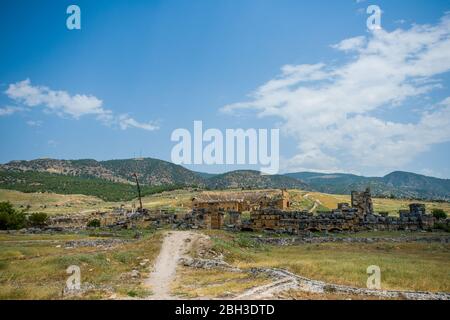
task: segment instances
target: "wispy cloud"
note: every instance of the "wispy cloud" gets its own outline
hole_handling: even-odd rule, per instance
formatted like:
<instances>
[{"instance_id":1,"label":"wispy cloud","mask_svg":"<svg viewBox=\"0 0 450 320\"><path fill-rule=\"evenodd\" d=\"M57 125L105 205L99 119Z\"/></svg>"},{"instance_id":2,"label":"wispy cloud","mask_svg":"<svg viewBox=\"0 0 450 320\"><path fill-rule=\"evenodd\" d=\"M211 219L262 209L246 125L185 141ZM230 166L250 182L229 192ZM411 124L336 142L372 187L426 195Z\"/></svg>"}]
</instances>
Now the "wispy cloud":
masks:
<instances>
[{"instance_id":1,"label":"wispy cloud","mask_svg":"<svg viewBox=\"0 0 450 320\"><path fill-rule=\"evenodd\" d=\"M7 107L0 108L0 116L6 116L11 115L17 112L19 112L24 110L24 108L11 106L5 106Z\"/></svg>"},{"instance_id":2,"label":"wispy cloud","mask_svg":"<svg viewBox=\"0 0 450 320\"><path fill-rule=\"evenodd\" d=\"M157 130L159 129L159 125L155 122L141 123L132 118L129 115L125 114L121 114L118 119L119 125L122 130L126 130L127 128L132 127L150 131Z\"/></svg>"},{"instance_id":3,"label":"wispy cloud","mask_svg":"<svg viewBox=\"0 0 450 320\"><path fill-rule=\"evenodd\" d=\"M284 66L279 76L256 89L250 96L250 100L225 106L221 110L234 114L242 110L250 110L258 115L281 118L283 131L296 138L298 153L285 163L287 170L344 170L366 168L394 168L412 161L416 155L427 150L434 144L450 141L450 98L434 104L432 110L423 109L419 121L404 123L376 116L375 112L390 108L407 107L410 98L417 99L442 86L436 76L450 71L450 15L445 15L437 25L416 25L408 29L398 29L393 31L377 30L367 36L346 39L331 47L349 55L350 62L329 64L323 63Z\"/></svg>"},{"instance_id":4,"label":"wispy cloud","mask_svg":"<svg viewBox=\"0 0 450 320\"><path fill-rule=\"evenodd\" d=\"M52 147L56 147L59 143L58 141L51 139L52 140L48 140L47 143L48 145Z\"/></svg>"},{"instance_id":5,"label":"wispy cloud","mask_svg":"<svg viewBox=\"0 0 450 320\"><path fill-rule=\"evenodd\" d=\"M25 123L29 126L32 127L41 127L43 123L42 121L36 120L29 120Z\"/></svg>"},{"instance_id":6,"label":"wispy cloud","mask_svg":"<svg viewBox=\"0 0 450 320\"><path fill-rule=\"evenodd\" d=\"M117 125L124 130L130 127L138 128L150 131L160 129L157 125L152 122L146 123L140 123L126 114L116 115L110 110L104 108L102 100L92 95L78 94L72 95L65 91L60 91L53 90L45 86L38 86L32 85L30 80L27 79L16 83L10 84L8 88L5 92L8 97L18 104L31 108L38 107L43 107L46 112L54 113L60 116L66 116L76 119L89 115L94 116L103 123L109 125ZM6 108L4 112L12 111Z\"/></svg>"}]
</instances>

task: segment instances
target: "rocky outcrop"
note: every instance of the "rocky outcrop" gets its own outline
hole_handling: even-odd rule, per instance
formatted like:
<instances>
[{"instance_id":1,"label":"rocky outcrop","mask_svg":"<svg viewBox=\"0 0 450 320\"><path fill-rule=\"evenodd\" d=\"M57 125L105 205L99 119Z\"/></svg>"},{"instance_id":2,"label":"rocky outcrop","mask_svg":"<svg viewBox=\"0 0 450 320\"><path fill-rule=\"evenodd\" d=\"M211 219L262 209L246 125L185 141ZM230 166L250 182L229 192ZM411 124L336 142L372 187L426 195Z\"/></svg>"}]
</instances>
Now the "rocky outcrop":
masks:
<instances>
[{"instance_id":1,"label":"rocky outcrop","mask_svg":"<svg viewBox=\"0 0 450 320\"><path fill-rule=\"evenodd\" d=\"M179 259L179 263L182 265L188 267L203 269L219 269L234 272L241 272L241 270L232 266L224 261L220 259L212 259L192 258L187 257Z\"/></svg>"},{"instance_id":2,"label":"rocky outcrop","mask_svg":"<svg viewBox=\"0 0 450 320\"><path fill-rule=\"evenodd\" d=\"M438 292L405 291L387 290L379 290L363 288L358 288L349 286L326 283L326 282L314 280L294 274L286 270L281 269L261 268L255 268L250 270L251 273L256 275L263 273L268 275L282 284L281 291L285 290L285 288L320 294L327 293L333 293L349 295L366 296L373 296L390 299L424 300L450 300L450 293ZM250 298L252 297L244 294L239 297L241 298ZM281 292L272 288L272 292Z\"/></svg>"},{"instance_id":3,"label":"rocky outcrop","mask_svg":"<svg viewBox=\"0 0 450 320\"><path fill-rule=\"evenodd\" d=\"M67 248L89 247L96 247L106 249L112 248L119 245L125 244L125 243L129 242L128 240L118 239L94 239L92 240L73 240L65 242L64 247Z\"/></svg>"}]
</instances>

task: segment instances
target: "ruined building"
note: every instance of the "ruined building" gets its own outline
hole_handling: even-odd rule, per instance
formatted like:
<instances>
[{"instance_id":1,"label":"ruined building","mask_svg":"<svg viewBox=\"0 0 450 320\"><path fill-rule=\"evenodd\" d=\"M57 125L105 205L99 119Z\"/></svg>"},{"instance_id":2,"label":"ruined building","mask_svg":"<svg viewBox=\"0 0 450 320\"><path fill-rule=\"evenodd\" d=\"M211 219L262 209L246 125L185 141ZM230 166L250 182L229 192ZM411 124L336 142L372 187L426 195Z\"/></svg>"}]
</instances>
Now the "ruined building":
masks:
<instances>
[{"instance_id":1,"label":"ruined building","mask_svg":"<svg viewBox=\"0 0 450 320\"><path fill-rule=\"evenodd\" d=\"M410 211L401 211L399 217L390 217L387 213L375 214L371 196L370 189L360 192L351 192L351 204L345 203L340 203L330 212L323 212L315 215L307 211L288 211L290 205L288 192L284 190L275 195L264 193L248 195L243 194L239 197L219 198L213 195L214 198L193 199L193 207L191 221L202 228L221 229L225 227L231 227L235 229L253 231L271 231L280 233L297 234L310 231L352 231L375 230L415 230L430 229L434 223L432 215L426 215L424 204L410 204ZM243 211L250 211L250 220L242 222L241 216Z\"/></svg>"},{"instance_id":2,"label":"ruined building","mask_svg":"<svg viewBox=\"0 0 450 320\"><path fill-rule=\"evenodd\" d=\"M233 194L213 193L205 193L191 200L192 213L185 218L201 227L213 229L221 229L226 225L241 228L241 215L243 211L252 212L268 208L283 210L287 210L290 206L289 195L286 190L281 190L281 193L272 191L262 192L242 192Z\"/></svg>"},{"instance_id":3,"label":"ruined building","mask_svg":"<svg viewBox=\"0 0 450 320\"><path fill-rule=\"evenodd\" d=\"M357 209L357 213L359 217L364 217L364 215L373 213L373 205L371 197L370 189L368 187L364 192L352 191L351 194L351 207Z\"/></svg>"},{"instance_id":4,"label":"ruined building","mask_svg":"<svg viewBox=\"0 0 450 320\"><path fill-rule=\"evenodd\" d=\"M306 231L353 231L376 230L426 230L431 229L434 223L434 218L426 213L424 204L410 204L410 211L400 211L399 217L394 217L390 216L386 213L382 213L378 215L374 213L370 190L368 189L363 192L351 192L351 206L346 203L339 203L337 208L328 213L319 213L315 215L306 211L288 211L268 209L263 209L252 213L249 225L245 228L258 231L267 230L275 231L280 233L299 234Z\"/></svg>"},{"instance_id":5,"label":"ruined building","mask_svg":"<svg viewBox=\"0 0 450 320\"><path fill-rule=\"evenodd\" d=\"M386 213L375 214L369 188L363 192L351 192L351 204L345 203L340 203L330 212L321 212L314 214L308 211L289 211L291 206L288 192L284 190L276 190L255 192L217 193L203 193L191 199L192 211L177 214L163 210L156 210L150 211L145 209L128 211L123 208L119 208L110 212L94 212L88 215L84 214L51 217L49 225L54 228L85 228L88 223L94 219L99 221L100 226L114 228L127 228L170 225L174 227L188 228L220 229L250 231L269 231L290 234L301 234L305 232L324 231L332 232L339 231L390 230L430 230L434 224L434 217L426 214L425 204L415 203L410 204L409 210L401 210L398 217L390 216Z\"/></svg>"}]
</instances>

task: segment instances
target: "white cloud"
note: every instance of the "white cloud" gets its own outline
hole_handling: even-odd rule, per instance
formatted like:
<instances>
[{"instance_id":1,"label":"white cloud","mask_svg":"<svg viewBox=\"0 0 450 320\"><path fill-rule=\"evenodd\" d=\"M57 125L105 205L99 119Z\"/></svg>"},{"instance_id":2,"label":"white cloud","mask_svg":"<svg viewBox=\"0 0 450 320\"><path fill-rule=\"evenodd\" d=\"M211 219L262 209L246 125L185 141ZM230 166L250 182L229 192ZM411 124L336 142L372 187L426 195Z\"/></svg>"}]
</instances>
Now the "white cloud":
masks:
<instances>
[{"instance_id":1,"label":"white cloud","mask_svg":"<svg viewBox=\"0 0 450 320\"><path fill-rule=\"evenodd\" d=\"M28 123L26 124L32 127L41 127L42 125L42 121L36 120L29 120L25 123Z\"/></svg>"},{"instance_id":2,"label":"white cloud","mask_svg":"<svg viewBox=\"0 0 450 320\"><path fill-rule=\"evenodd\" d=\"M355 50L359 49L363 47L366 41L366 37L362 36L357 36L359 37L355 37L347 39L346 39L337 44L330 46L333 48L338 50L347 51Z\"/></svg>"},{"instance_id":3,"label":"white cloud","mask_svg":"<svg viewBox=\"0 0 450 320\"><path fill-rule=\"evenodd\" d=\"M298 154L286 161L288 168L308 168L321 170L338 169L349 171L371 168L396 168L413 160L416 155L427 150L433 144L450 141L450 97L443 102L434 106L433 111L423 112L418 122L404 123L375 116L376 112L389 108L406 107L410 98L418 99L437 88L442 86L436 76L450 71L450 15L445 15L437 25L416 25L407 30L399 29L393 31L377 30L367 36L346 39L331 47L346 53L351 52L351 62L328 65L324 63L310 65L284 66L279 76L263 85L250 95L250 101L236 103L222 107L224 112L234 113L244 110L254 111L258 116L270 116L282 119L282 131L296 138Z\"/></svg>"},{"instance_id":4,"label":"white cloud","mask_svg":"<svg viewBox=\"0 0 450 320\"><path fill-rule=\"evenodd\" d=\"M29 107L33 107L41 105L51 111L53 111L59 114L63 114L78 118L81 116L89 114L101 114L105 111L102 107L103 102L94 96L77 94L72 96L64 91L55 91L43 86L32 86L30 80L26 78L26 80L18 82L14 84L10 84L6 92L9 98L10 98Z\"/></svg>"},{"instance_id":5,"label":"white cloud","mask_svg":"<svg viewBox=\"0 0 450 320\"><path fill-rule=\"evenodd\" d=\"M4 106L6 107L0 108L0 116L6 116L11 115L17 112L23 111L24 109L20 107L8 106Z\"/></svg>"},{"instance_id":6,"label":"white cloud","mask_svg":"<svg viewBox=\"0 0 450 320\"><path fill-rule=\"evenodd\" d=\"M48 140L47 143L47 144L52 147L56 147L59 143L58 141L54 140L50 139L52 140Z\"/></svg>"},{"instance_id":7,"label":"white cloud","mask_svg":"<svg viewBox=\"0 0 450 320\"><path fill-rule=\"evenodd\" d=\"M125 130L130 127L138 128L150 131L157 130L159 129L159 127L155 122L141 123L132 118L125 114L124 114L120 116L119 117L119 125L122 130Z\"/></svg>"},{"instance_id":8,"label":"white cloud","mask_svg":"<svg viewBox=\"0 0 450 320\"><path fill-rule=\"evenodd\" d=\"M68 116L78 120L81 116L91 115L95 115L98 120L107 125L118 125L124 130L130 127L138 128L150 131L157 130L158 127L149 123L140 123L127 115L116 115L110 110L103 108L103 101L92 95L77 94L71 95L65 91L56 91L44 86L33 86L28 78L27 79L10 85L5 92L8 97L18 103L30 108L42 106L46 112L53 112L60 116Z\"/></svg>"}]
</instances>

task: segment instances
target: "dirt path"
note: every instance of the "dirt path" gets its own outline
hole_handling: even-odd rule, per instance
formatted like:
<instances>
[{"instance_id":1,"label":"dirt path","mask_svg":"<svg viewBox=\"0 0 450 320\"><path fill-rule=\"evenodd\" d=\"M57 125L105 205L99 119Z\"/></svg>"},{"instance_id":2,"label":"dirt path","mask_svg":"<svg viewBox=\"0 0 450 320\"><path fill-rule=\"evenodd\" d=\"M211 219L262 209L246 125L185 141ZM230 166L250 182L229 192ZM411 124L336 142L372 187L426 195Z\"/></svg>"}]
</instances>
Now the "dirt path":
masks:
<instances>
[{"instance_id":1,"label":"dirt path","mask_svg":"<svg viewBox=\"0 0 450 320\"><path fill-rule=\"evenodd\" d=\"M153 294L147 298L155 300L176 299L170 295L170 286L176 274L176 270L179 259L186 255L189 251L194 240L201 235L192 232L184 231L171 231L166 234L163 242L160 253L153 267L153 270L149 277L144 284L146 287L150 288Z\"/></svg>"},{"instance_id":2,"label":"dirt path","mask_svg":"<svg viewBox=\"0 0 450 320\"><path fill-rule=\"evenodd\" d=\"M318 206L322 205L322 204L319 199L314 199L314 203L312 208L309 209L309 213L314 213L314 212ZM311 194L305 194L304 197L308 199L309 199L310 195Z\"/></svg>"}]
</instances>

